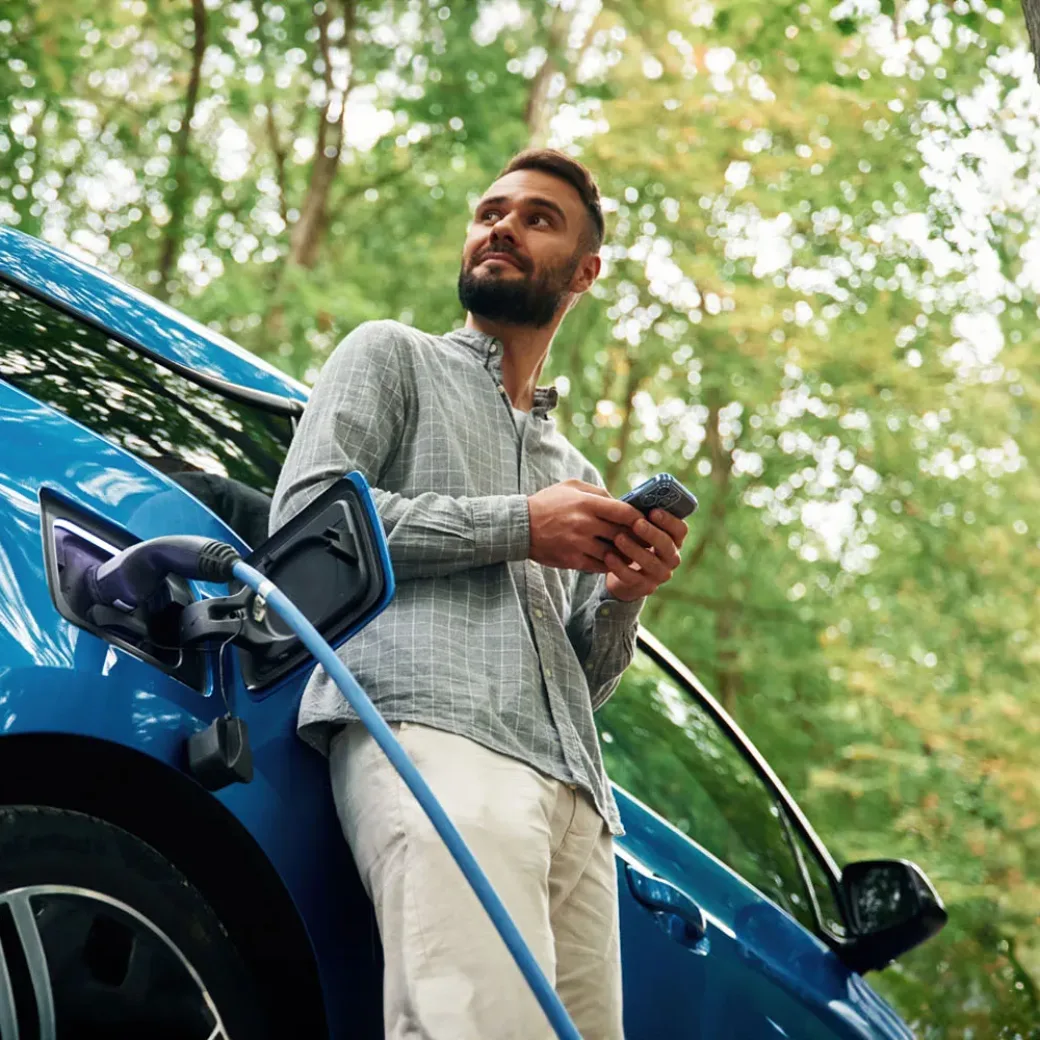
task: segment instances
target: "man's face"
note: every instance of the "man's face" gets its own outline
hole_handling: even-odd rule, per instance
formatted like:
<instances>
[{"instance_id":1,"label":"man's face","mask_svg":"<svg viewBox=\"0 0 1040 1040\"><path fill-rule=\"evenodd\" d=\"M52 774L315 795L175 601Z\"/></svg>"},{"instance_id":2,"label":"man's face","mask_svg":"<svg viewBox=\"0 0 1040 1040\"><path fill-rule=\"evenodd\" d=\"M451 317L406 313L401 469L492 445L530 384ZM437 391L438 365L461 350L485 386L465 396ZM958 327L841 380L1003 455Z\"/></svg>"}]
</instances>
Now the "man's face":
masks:
<instances>
[{"instance_id":1,"label":"man's face","mask_svg":"<svg viewBox=\"0 0 1040 1040\"><path fill-rule=\"evenodd\" d=\"M538 170L519 170L506 175L490 186L478 205L464 245L458 286L460 302L469 313L510 324L537 327L548 325L574 292L583 292L595 277L599 267L584 249L588 215L577 191L562 179Z\"/></svg>"}]
</instances>

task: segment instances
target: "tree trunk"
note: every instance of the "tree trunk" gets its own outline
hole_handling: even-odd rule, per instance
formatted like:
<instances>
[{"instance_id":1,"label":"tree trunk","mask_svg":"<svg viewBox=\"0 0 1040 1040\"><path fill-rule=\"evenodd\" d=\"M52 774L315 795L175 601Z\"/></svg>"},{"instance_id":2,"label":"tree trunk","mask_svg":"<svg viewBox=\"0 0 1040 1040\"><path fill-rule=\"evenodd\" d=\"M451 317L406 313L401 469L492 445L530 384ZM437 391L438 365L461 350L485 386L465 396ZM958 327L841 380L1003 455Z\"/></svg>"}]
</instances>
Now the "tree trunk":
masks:
<instances>
[{"instance_id":1,"label":"tree trunk","mask_svg":"<svg viewBox=\"0 0 1040 1040\"><path fill-rule=\"evenodd\" d=\"M273 82L274 73L269 55L275 50L276 45L270 32L268 32L263 0L253 0L253 9L258 25L258 34L261 44L259 58L263 71L265 115L265 128L275 167L275 175L279 190L279 213L287 229L288 197L286 179L286 165L288 158L288 147L283 141L275 112L276 98L276 89ZM294 134L292 127L289 134L289 140L293 140Z\"/></svg>"},{"instance_id":2,"label":"tree trunk","mask_svg":"<svg viewBox=\"0 0 1040 1040\"><path fill-rule=\"evenodd\" d=\"M717 676L717 690L719 698L726 712L732 716L736 715L737 700L741 685L741 676L737 667L738 652L734 642L738 609L733 602L729 602L716 612Z\"/></svg>"},{"instance_id":3,"label":"tree trunk","mask_svg":"<svg viewBox=\"0 0 1040 1040\"><path fill-rule=\"evenodd\" d=\"M163 238L158 266L159 279L155 291L157 297L165 300L170 296L168 283L181 249L184 231L184 221L189 197L188 160L192 120L196 109L201 82L201 72L206 46L206 34L207 26L204 0L192 0L192 12L194 35L192 50L192 65L185 100L184 112L175 142L172 168L174 185L168 204L170 216Z\"/></svg>"},{"instance_id":4,"label":"tree trunk","mask_svg":"<svg viewBox=\"0 0 1040 1040\"><path fill-rule=\"evenodd\" d=\"M684 553L680 571L688 572L694 569L703 558L709 545L723 525L728 505L727 499L732 467L732 459L722 443L719 425L721 406L718 391L710 391L707 396L709 412L705 435L705 444L712 467L711 478L714 488L712 504L708 516L700 521L701 536L689 552Z\"/></svg>"},{"instance_id":5,"label":"tree trunk","mask_svg":"<svg viewBox=\"0 0 1040 1040\"><path fill-rule=\"evenodd\" d=\"M550 53L539 69L532 81L524 111L524 121L527 127L530 147L536 147L544 144L548 122L547 115L548 90L554 75L558 70L553 57Z\"/></svg>"},{"instance_id":6,"label":"tree trunk","mask_svg":"<svg viewBox=\"0 0 1040 1040\"><path fill-rule=\"evenodd\" d=\"M349 81L340 93L340 111L336 120L330 121L329 116L334 100L334 91L328 30L330 20L329 7L326 3L316 18L319 35L319 45L324 63L326 97L320 116L316 148L306 195L300 209L300 214L290 237L289 263L309 268L314 266L326 230L329 192L337 173L344 135L346 105L351 86ZM344 4L345 39L349 44L353 36L356 20L356 3L352 0Z\"/></svg>"},{"instance_id":7,"label":"tree trunk","mask_svg":"<svg viewBox=\"0 0 1040 1040\"><path fill-rule=\"evenodd\" d=\"M604 480L608 490L614 488L624 462L631 436L634 418L633 398L641 386L642 378L635 365L629 358L628 369L623 390L623 402L624 413L616 447L619 453L617 459L609 459L604 475Z\"/></svg>"},{"instance_id":8,"label":"tree trunk","mask_svg":"<svg viewBox=\"0 0 1040 1040\"><path fill-rule=\"evenodd\" d=\"M1036 63L1036 56L1040 50L1040 0L1022 0L1023 10L1031 48L1034 55L1034 63ZM1039 78L1040 76L1040 68L1034 64Z\"/></svg>"},{"instance_id":9,"label":"tree trunk","mask_svg":"<svg viewBox=\"0 0 1040 1040\"><path fill-rule=\"evenodd\" d=\"M562 5L557 5L554 9L548 28L546 47L546 58L532 80L524 110L524 121L528 131L529 146L536 147L545 145L553 108L549 100L549 91L555 75L579 65L588 45L593 22L575 52L568 53L568 42L577 12L577 4L574 8L575 13L567 16Z\"/></svg>"},{"instance_id":10,"label":"tree trunk","mask_svg":"<svg viewBox=\"0 0 1040 1040\"><path fill-rule=\"evenodd\" d=\"M275 164L275 171L279 192L279 213L287 227L287 197L285 168L287 157L287 151L281 139L274 113L274 99L273 92L268 95L266 106L266 128Z\"/></svg>"}]
</instances>

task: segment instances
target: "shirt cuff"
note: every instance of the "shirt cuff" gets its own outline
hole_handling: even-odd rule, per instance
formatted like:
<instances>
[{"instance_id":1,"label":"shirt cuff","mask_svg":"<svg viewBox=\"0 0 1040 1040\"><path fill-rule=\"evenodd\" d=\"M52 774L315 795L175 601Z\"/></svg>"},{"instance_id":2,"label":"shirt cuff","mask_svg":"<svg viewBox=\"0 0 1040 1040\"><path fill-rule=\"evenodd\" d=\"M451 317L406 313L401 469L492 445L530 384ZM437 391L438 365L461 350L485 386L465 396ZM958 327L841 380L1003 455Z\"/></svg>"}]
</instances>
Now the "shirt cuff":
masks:
<instances>
[{"instance_id":1,"label":"shirt cuff","mask_svg":"<svg viewBox=\"0 0 1040 1040\"><path fill-rule=\"evenodd\" d=\"M596 621L625 626L633 625L637 622L642 609L646 601L645 596L633 601L624 601L616 599L604 589L595 609Z\"/></svg>"},{"instance_id":2,"label":"shirt cuff","mask_svg":"<svg viewBox=\"0 0 1040 1040\"><path fill-rule=\"evenodd\" d=\"M508 561L524 560L528 557L530 546L530 521L527 497L521 494L515 495L481 497L472 500L472 515L476 545L477 565L486 565Z\"/></svg>"}]
</instances>

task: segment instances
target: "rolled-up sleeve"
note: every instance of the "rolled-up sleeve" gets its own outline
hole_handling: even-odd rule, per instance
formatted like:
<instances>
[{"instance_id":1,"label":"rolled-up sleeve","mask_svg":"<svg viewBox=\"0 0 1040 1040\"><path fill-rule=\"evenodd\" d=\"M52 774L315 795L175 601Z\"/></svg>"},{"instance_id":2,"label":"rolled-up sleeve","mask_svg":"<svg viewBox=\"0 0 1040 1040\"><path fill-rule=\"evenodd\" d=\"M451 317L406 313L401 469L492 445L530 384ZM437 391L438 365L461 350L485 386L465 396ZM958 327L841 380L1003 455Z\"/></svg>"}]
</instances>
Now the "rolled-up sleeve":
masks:
<instances>
[{"instance_id":1,"label":"rolled-up sleeve","mask_svg":"<svg viewBox=\"0 0 1040 1040\"><path fill-rule=\"evenodd\" d=\"M574 608L567 626L567 633L586 677L593 710L598 709L610 697L635 653L639 616L645 599L628 602L615 599L606 592L604 575L581 573L577 583Z\"/></svg>"},{"instance_id":2,"label":"rolled-up sleeve","mask_svg":"<svg viewBox=\"0 0 1040 1040\"><path fill-rule=\"evenodd\" d=\"M457 498L430 492L408 497L380 488L380 481L406 433L407 410L415 405L416 389L411 367L401 363L393 323L371 322L358 327L338 346L320 373L298 428L277 485L271 513L271 531L275 531L347 472L358 470L371 485L374 500L386 533L397 579L444 576L460 570L526 558L529 550L529 515L526 497L520 494Z\"/></svg>"}]
</instances>

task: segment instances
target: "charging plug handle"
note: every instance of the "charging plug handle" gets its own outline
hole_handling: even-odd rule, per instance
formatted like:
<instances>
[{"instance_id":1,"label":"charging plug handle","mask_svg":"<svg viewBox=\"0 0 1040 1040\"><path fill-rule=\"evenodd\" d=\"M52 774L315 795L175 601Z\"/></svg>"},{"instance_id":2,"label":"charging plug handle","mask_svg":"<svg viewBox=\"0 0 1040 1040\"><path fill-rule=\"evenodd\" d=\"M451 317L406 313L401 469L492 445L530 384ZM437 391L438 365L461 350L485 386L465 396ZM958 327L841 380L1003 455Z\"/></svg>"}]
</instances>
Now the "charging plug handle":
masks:
<instances>
[{"instance_id":1,"label":"charging plug handle","mask_svg":"<svg viewBox=\"0 0 1040 1040\"><path fill-rule=\"evenodd\" d=\"M96 604L107 605L121 604L133 609L154 595L168 575L174 574L187 579L225 583L231 579L233 566L242 557L233 547L225 543L197 536L170 536L152 539L134 545L87 572L85 578L91 600Z\"/></svg>"}]
</instances>

